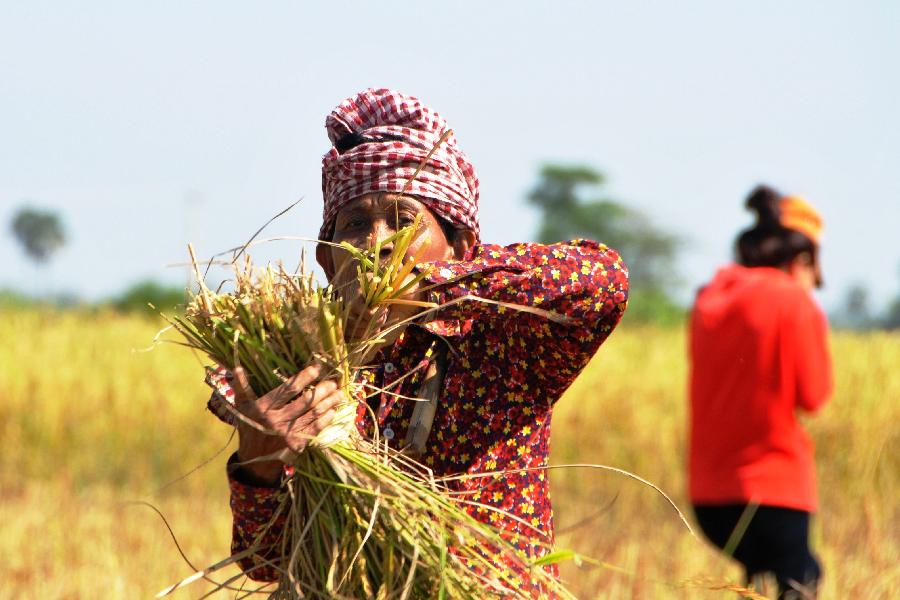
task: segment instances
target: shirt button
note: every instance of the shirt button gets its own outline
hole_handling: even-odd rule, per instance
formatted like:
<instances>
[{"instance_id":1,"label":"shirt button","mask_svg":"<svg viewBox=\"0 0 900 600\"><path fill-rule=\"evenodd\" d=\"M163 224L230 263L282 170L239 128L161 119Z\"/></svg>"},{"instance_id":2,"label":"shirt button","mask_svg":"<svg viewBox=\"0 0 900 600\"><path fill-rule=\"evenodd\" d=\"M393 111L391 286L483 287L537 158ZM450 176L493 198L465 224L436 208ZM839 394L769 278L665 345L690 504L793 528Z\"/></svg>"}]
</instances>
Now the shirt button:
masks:
<instances>
[{"instance_id":1,"label":"shirt button","mask_svg":"<svg viewBox=\"0 0 900 600\"><path fill-rule=\"evenodd\" d=\"M388 427L386 427L383 431L383 435L385 439L390 440L394 439L394 432L392 428Z\"/></svg>"},{"instance_id":2,"label":"shirt button","mask_svg":"<svg viewBox=\"0 0 900 600\"><path fill-rule=\"evenodd\" d=\"M384 368L385 373L390 374L394 372L395 370L395 365L391 362L387 362L389 363L385 363Z\"/></svg>"}]
</instances>

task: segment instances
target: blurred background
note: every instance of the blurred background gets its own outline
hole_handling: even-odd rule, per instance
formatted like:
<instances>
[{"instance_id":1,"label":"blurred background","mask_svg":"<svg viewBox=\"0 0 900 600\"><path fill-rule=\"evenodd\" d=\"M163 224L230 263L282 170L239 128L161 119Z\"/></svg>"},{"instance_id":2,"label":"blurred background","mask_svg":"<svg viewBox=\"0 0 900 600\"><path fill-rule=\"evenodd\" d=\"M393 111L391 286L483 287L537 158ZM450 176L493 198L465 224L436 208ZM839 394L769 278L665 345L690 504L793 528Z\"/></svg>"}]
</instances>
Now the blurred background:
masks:
<instances>
[{"instance_id":1,"label":"blurred background","mask_svg":"<svg viewBox=\"0 0 900 600\"><path fill-rule=\"evenodd\" d=\"M321 216L321 156L328 148L324 117L342 99L366 87L393 87L417 96L446 116L481 177L482 238L493 243L592 236L622 250L636 287L626 320L564 402L554 436L557 462L587 461L627 468L662 485L683 503L684 379L682 318L695 290L732 256L733 239L752 220L742 201L758 182L808 198L825 216L822 260L827 286L816 295L833 323L838 389L832 406L812 427L827 484L843 491L825 500L817 539L826 563L827 598L884 597L900 583L898 435L900 340L891 330L900 329L900 115L900 4L893 2L525 2L381 3L57 2L0 2L0 431L0 515L4 531L0 597L147 597L189 573L157 515L125 500L149 501L164 511L196 567L228 555L229 526L223 469L229 433L202 414L206 392L198 359L171 345L140 353L164 324L146 302L170 312L183 298L189 240L203 257L240 245L270 218L300 198L299 205L267 227L264 235L316 236ZM688 535L653 495L607 475L558 474L554 499L565 542L620 569L569 572L584 597L719 597L740 572ZM283 242L255 248L255 259L297 260L302 243ZM211 464L167 487L212 456Z\"/></svg>"},{"instance_id":2,"label":"blurred background","mask_svg":"<svg viewBox=\"0 0 900 600\"><path fill-rule=\"evenodd\" d=\"M344 98L368 86L392 86L418 96L447 116L482 180L482 218L485 240L503 243L536 238L544 214L527 200L545 164L584 167L603 176L602 184L578 190L584 200L608 199L642 213L657 230L677 237L665 292L683 306L718 265L730 259L732 239L751 219L741 204L752 186L765 181L786 192L804 195L823 212L827 228L822 255L828 284L820 296L829 313L842 316L849 302L863 305L871 320L883 319L900 292L900 180L894 167L900 152L900 6L886 1L849 5L837 2L682 3L629 6L608 2L380 3L346 2L339 9L326 4L270 3L250 9L242 3L5 2L0 11L0 221L7 233L0 237L0 286L23 293L89 301L113 297L142 280L183 287L186 272L166 265L183 261L189 239L203 256L238 245L275 213L301 197L302 203L267 232L314 237L321 214L320 159L329 146L323 127L325 115ZM50 210L59 216L67 234L65 243L36 270L8 229L21 207Z\"/></svg>"}]
</instances>

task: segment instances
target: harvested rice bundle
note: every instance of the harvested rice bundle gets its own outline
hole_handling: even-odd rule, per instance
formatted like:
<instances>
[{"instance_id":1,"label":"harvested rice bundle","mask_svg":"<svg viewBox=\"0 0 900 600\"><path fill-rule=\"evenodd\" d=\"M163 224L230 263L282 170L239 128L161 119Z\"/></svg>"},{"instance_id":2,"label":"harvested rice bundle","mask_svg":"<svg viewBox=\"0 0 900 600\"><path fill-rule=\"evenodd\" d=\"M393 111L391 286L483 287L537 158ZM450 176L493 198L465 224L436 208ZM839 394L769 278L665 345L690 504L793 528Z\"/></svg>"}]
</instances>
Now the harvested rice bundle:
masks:
<instances>
[{"instance_id":1,"label":"harvested rice bundle","mask_svg":"<svg viewBox=\"0 0 900 600\"><path fill-rule=\"evenodd\" d=\"M274 597L283 598L482 598L493 595L531 597L532 585L521 585L525 576L554 596L572 597L543 567L553 555L536 562L527 560L499 532L471 516L464 507L475 503L454 495L422 465L382 441L365 438L354 425L358 408L367 391L355 374L361 358L382 341L377 337L351 342L344 340L346 309L332 287L320 287L301 265L299 273L289 273L281 266L255 271L248 256L236 270L234 293L216 294L201 283L184 315L171 321L190 347L202 350L216 363L229 368L243 366L254 391L261 396L313 361L321 362L344 389L346 400L331 426L322 431L292 463L293 473L281 499L279 514L287 515L280 546L270 561L282 573ZM366 252L346 247L357 259L359 284L368 306L383 311L389 303L414 303L400 297L425 275L414 273L417 257L402 261L417 229L414 223L386 241L395 243L390 258L379 262L380 244ZM271 557L273 553L257 546L242 555L232 557L168 589L162 595L252 553ZM227 588L237 578L220 583Z\"/></svg>"}]
</instances>

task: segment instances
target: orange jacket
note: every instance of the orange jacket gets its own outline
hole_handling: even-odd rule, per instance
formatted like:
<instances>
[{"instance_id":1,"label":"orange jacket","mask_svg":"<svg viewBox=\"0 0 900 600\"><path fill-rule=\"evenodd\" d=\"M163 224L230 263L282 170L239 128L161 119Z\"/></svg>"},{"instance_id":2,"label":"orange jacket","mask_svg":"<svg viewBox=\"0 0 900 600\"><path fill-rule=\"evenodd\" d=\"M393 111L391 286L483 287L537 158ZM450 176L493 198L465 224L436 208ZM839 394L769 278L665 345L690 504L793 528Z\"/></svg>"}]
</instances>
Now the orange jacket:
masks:
<instances>
[{"instance_id":1,"label":"orange jacket","mask_svg":"<svg viewBox=\"0 0 900 600\"><path fill-rule=\"evenodd\" d=\"M721 269L697 297L690 321L691 401L689 468L689 493L693 504L756 503L812 511L817 508L813 444L797 419L796 410L815 411L826 402L833 387L825 317L812 299L788 274L775 268L731 266Z\"/></svg>"}]
</instances>

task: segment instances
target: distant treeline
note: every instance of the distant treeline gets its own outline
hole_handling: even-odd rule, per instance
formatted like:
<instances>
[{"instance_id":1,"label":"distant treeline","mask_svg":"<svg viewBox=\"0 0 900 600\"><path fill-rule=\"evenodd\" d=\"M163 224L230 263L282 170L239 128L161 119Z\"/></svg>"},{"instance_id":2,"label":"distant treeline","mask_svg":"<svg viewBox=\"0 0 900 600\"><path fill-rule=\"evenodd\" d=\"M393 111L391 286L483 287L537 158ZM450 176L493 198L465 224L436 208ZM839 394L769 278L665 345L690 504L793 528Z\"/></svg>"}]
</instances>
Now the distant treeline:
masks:
<instances>
[{"instance_id":1,"label":"distant treeline","mask_svg":"<svg viewBox=\"0 0 900 600\"><path fill-rule=\"evenodd\" d=\"M165 284L150 280L146 280L131 285L121 293L99 301L88 302L68 293L36 298L12 289L0 289L0 308L40 308L94 310L112 310L123 313L136 314L153 317L161 313L172 314L182 311L186 300L185 288ZM853 286L848 293L844 305L830 314L830 322L834 328L848 330L900 330L900 295L891 302L882 313L874 313L869 309L868 296L860 286ZM632 295L624 322L670 326L683 324L688 314L688 308L679 304L666 295L657 293L654 289L643 289Z\"/></svg>"},{"instance_id":2,"label":"distant treeline","mask_svg":"<svg viewBox=\"0 0 900 600\"><path fill-rule=\"evenodd\" d=\"M42 308L92 310L112 310L123 313L141 314L149 317L157 315L161 312L169 314L182 311L186 300L185 289L148 280L133 284L121 293L99 301L86 301L70 294L60 294L38 297L31 296L12 289L0 289L0 307L13 308Z\"/></svg>"},{"instance_id":3,"label":"distant treeline","mask_svg":"<svg viewBox=\"0 0 900 600\"><path fill-rule=\"evenodd\" d=\"M625 202L608 197L605 189L606 179L602 171L587 165L548 163L540 168L535 183L525 200L541 214L536 239L545 243L581 238L593 239L607 244L619 251L629 268L630 288L628 307L624 317L624 323L667 325L677 326L684 323L689 309L676 299L683 284L678 258L687 239L661 226L648 215ZM28 296L17 291L0 289L0 307L40 306L97 310L109 310L155 316L161 312L169 314L182 310L186 299L186 289L146 279L132 285L119 294L97 302L86 302L67 294L38 298ZM65 244L67 236L61 216L53 211L24 206L15 213L10 227L26 255L37 265L45 264ZM868 290L857 283L849 288L843 305L831 313L832 326L843 329L868 330L875 329L900 330L900 292L882 313L870 310Z\"/></svg>"},{"instance_id":4,"label":"distant treeline","mask_svg":"<svg viewBox=\"0 0 900 600\"><path fill-rule=\"evenodd\" d=\"M49 296L33 297L11 289L0 289L0 308L44 308L60 310L113 310L118 312L153 317L160 313L171 314L183 311L186 295L184 288L164 284L147 279L129 287L121 293L99 301L86 301L70 294L60 294ZM626 321L636 323L651 323L659 325L674 325L682 323L686 314L686 309L671 300L667 296L657 295L652 291L629 301Z\"/></svg>"},{"instance_id":5,"label":"distant treeline","mask_svg":"<svg viewBox=\"0 0 900 600\"><path fill-rule=\"evenodd\" d=\"M833 326L842 329L865 330L900 330L900 293L880 312L872 310L868 290L861 284L854 284L847 290L842 307L831 314L830 319Z\"/></svg>"}]
</instances>

